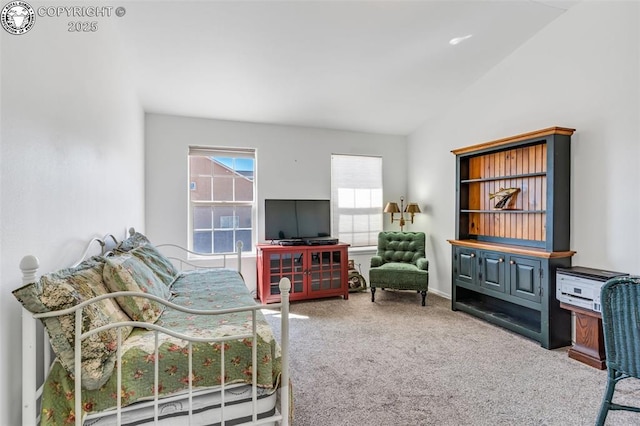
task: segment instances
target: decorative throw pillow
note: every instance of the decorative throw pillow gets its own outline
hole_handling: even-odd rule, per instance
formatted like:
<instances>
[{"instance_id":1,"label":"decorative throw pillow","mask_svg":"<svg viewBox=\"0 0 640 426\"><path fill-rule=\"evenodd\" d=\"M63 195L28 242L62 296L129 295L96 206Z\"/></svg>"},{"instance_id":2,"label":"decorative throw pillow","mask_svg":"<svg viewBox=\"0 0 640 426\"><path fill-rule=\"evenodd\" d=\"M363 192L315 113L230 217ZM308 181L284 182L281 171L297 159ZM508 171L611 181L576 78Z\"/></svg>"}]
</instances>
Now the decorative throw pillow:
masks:
<instances>
[{"instance_id":1,"label":"decorative throw pillow","mask_svg":"<svg viewBox=\"0 0 640 426\"><path fill-rule=\"evenodd\" d=\"M106 259L103 275L104 281L111 292L126 291L142 292L160 297L166 300L170 299L171 293L167 285L154 274L153 270L137 257L129 253L123 253ZM128 296L116 298L117 302L125 313L134 321L156 322L164 310L165 305L145 297Z\"/></svg>"},{"instance_id":2,"label":"decorative throw pillow","mask_svg":"<svg viewBox=\"0 0 640 426\"><path fill-rule=\"evenodd\" d=\"M150 244L149 239L144 235L138 232L134 232L132 235L120 242L114 250L115 253L122 252L127 252L135 248L146 244Z\"/></svg>"},{"instance_id":3,"label":"decorative throw pillow","mask_svg":"<svg viewBox=\"0 0 640 426\"><path fill-rule=\"evenodd\" d=\"M176 278L179 273L178 269L173 265L169 259L164 256L153 246L149 244L145 244L130 251L129 253L137 257L151 269L154 273L165 285L170 286Z\"/></svg>"},{"instance_id":4,"label":"decorative throw pillow","mask_svg":"<svg viewBox=\"0 0 640 426\"><path fill-rule=\"evenodd\" d=\"M102 278L104 263L102 258L96 257L83 262L75 268L70 268L42 276L38 283L31 283L13 291L14 296L32 313L43 313L70 308L80 303L108 292ZM113 328L98 333L84 339L82 343L81 376L82 385L87 389L94 390L100 388L109 378L113 371L117 355L117 329ZM52 348L63 366L70 374L74 375L75 314L70 314L41 319L48 333ZM113 299L104 299L83 308L83 332L116 322L129 321L127 316ZM121 327L121 336L123 340L131 333L132 327Z\"/></svg>"}]
</instances>

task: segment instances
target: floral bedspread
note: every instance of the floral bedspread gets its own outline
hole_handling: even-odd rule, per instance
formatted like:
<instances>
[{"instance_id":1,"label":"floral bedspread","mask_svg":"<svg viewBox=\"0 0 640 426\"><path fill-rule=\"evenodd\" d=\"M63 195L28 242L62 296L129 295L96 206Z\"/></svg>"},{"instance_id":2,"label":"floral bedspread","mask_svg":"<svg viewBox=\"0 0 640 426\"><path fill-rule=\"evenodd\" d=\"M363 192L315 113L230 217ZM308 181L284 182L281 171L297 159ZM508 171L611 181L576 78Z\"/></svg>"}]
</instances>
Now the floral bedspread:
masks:
<instances>
[{"instance_id":1,"label":"floral bedspread","mask_svg":"<svg viewBox=\"0 0 640 426\"><path fill-rule=\"evenodd\" d=\"M232 270L218 269L214 270L199 270L183 273L171 288L175 295L170 301L194 309L210 310L255 305L255 301L249 293L240 275ZM123 343L122 374L122 406L141 400L154 398L154 355L155 333L138 327ZM207 316L188 314L167 308L156 324L190 336L211 338L252 333L252 311L221 315ZM75 421L74 398L74 383L71 375L56 361L53 365L43 391L41 425L49 426L71 424ZM188 355L188 342L160 333L158 395L170 394L188 389L189 378ZM262 313L257 311L258 348L258 386L270 389L277 387L280 374L280 348ZM221 343L193 343L192 356L192 382L195 389L221 385ZM252 382L252 339L224 341L225 384ZM117 403L117 375L114 370L112 377L98 390L83 390L82 398L83 415L115 407Z\"/></svg>"}]
</instances>

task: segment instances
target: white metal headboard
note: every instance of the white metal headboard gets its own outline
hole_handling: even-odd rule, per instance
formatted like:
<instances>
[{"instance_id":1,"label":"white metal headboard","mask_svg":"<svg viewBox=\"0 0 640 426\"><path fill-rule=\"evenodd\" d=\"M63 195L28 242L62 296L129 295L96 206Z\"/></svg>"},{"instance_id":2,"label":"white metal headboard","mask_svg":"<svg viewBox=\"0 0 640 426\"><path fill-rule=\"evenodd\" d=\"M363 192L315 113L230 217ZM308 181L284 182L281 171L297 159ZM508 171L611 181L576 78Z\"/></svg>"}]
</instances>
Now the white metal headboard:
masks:
<instances>
[{"instance_id":1,"label":"white metal headboard","mask_svg":"<svg viewBox=\"0 0 640 426\"><path fill-rule=\"evenodd\" d=\"M35 368L22 368L22 413L24 425L36 425L38 417L36 409L37 401L42 395L42 386L37 386L37 372L35 366L37 366L37 325L39 321L32 316L34 315L23 307L22 312L22 357L23 365L31 365ZM100 247L99 253L103 255L118 244L118 240L111 234L107 234L102 238L91 238L80 258L70 266L75 267L90 256L96 244ZM23 257L19 265L22 272L22 284L38 283L37 271L39 267L39 259L31 254ZM46 332L44 332L42 349L43 359L43 377L46 377L52 361L51 349Z\"/></svg>"}]
</instances>

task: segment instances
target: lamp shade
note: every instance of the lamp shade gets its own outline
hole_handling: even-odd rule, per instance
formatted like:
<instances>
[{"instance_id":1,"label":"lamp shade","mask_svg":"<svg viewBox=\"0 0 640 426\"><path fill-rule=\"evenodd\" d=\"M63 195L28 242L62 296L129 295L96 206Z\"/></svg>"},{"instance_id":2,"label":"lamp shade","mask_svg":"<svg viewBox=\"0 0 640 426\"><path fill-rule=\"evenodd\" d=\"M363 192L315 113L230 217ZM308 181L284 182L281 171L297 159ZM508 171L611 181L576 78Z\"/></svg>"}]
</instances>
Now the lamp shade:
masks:
<instances>
[{"instance_id":1,"label":"lamp shade","mask_svg":"<svg viewBox=\"0 0 640 426\"><path fill-rule=\"evenodd\" d=\"M387 213L396 213L400 212L400 210L397 203L395 202L391 202L387 203L384 209L384 212Z\"/></svg>"},{"instance_id":2,"label":"lamp shade","mask_svg":"<svg viewBox=\"0 0 640 426\"><path fill-rule=\"evenodd\" d=\"M421 213L421 211L417 203L409 203L406 208L405 211L405 212L414 214L417 213Z\"/></svg>"}]
</instances>

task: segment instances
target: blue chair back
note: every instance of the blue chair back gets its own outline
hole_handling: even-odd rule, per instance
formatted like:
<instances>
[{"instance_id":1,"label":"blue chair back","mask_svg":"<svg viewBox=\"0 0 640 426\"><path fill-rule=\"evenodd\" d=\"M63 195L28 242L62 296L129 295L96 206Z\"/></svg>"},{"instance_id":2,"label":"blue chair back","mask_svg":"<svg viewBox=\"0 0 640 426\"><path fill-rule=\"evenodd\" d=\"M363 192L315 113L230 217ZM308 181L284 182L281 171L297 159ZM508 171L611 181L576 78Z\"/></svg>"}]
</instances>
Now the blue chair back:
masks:
<instances>
[{"instance_id":1,"label":"blue chair back","mask_svg":"<svg viewBox=\"0 0 640 426\"><path fill-rule=\"evenodd\" d=\"M611 279L604 284L601 289L602 322L604 335L607 370L607 383L596 422L596 426L604 426L609 410L625 410L640 413L640 407L621 404L613 402L616 384L621 380L628 378L639 378L640 368L640 315L638 311L640 304L640 277L625 276Z\"/></svg>"},{"instance_id":2,"label":"blue chair back","mask_svg":"<svg viewBox=\"0 0 640 426\"><path fill-rule=\"evenodd\" d=\"M612 278L602 287L601 292L602 316L607 366L627 375L640 378L640 277L627 277Z\"/></svg>"}]
</instances>

